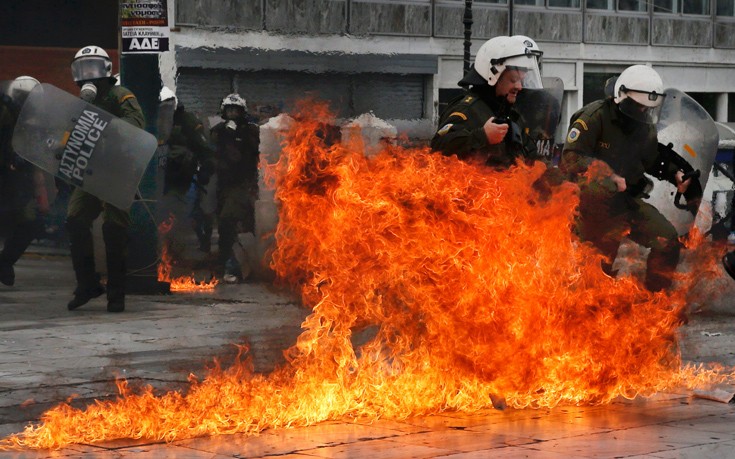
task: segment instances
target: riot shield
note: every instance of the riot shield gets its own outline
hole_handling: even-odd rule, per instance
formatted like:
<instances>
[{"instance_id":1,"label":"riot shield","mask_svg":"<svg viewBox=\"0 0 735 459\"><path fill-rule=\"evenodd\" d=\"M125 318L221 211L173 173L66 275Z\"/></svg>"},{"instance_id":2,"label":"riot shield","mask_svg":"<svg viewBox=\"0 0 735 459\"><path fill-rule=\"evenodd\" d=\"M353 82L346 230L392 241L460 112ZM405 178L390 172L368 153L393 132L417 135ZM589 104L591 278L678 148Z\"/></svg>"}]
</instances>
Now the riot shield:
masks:
<instances>
[{"instance_id":1,"label":"riot shield","mask_svg":"<svg viewBox=\"0 0 735 459\"><path fill-rule=\"evenodd\" d=\"M680 235L686 234L692 227L716 156L719 140L719 136L715 123L705 109L688 95L676 89L671 88L664 90L666 94L657 127L660 152L691 177L692 181L684 195L679 194L673 184L663 181L657 181L647 201L656 206L675 227Z\"/></svg>"},{"instance_id":2,"label":"riot shield","mask_svg":"<svg viewBox=\"0 0 735 459\"><path fill-rule=\"evenodd\" d=\"M131 124L52 85L44 83L33 89L24 104L17 121L12 141L14 150L23 158L59 178L121 209L129 209L134 199L138 185L157 146L157 140L153 135Z\"/></svg>"},{"instance_id":3,"label":"riot shield","mask_svg":"<svg viewBox=\"0 0 735 459\"><path fill-rule=\"evenodd\" d=\"M524 125L528 130L528 135L536 142L539 154L551 163L552 159L555 133L561 117L561 105L563 94L563 81L559 78L551 78L543 77L544 88L540 89L524 89L519 93L513 108L522 115Z\"/></svg>"}]
</instances>

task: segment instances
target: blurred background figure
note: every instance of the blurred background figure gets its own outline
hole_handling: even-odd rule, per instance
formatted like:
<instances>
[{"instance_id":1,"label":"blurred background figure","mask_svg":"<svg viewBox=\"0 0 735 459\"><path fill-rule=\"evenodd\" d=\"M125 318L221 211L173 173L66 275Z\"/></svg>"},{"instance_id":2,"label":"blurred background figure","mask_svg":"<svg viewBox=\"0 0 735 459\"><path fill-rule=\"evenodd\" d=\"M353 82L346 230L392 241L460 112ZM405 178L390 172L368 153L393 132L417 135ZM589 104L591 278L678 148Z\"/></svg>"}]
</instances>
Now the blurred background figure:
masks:
<instances>
[{"instance_id":1,"label":"blurred background figure","mask_svg":"<svg viewBox=\"0 0 735 459\"><path fill-rule=\"evenodd\" d=\"M12 148L11 140L17 119L24 102L32 90L40 84L35 78L28 76L21 76L9 83L0 100L0 214L6 226L7 235L0 256L0 283L9 286L14 285L15 279L14 265L23 254L34 239L43 235L43 215L49 212L48 196L42 171L18 156Z\"/></svg>"},{"instance_id":2,"label":"blurred background figure","mask_svg":"<svg viewBox=\"0 0 735 459\"><path fill-rule=\"evenodd\" d=\"M219 267L224 274L225 282L233 283L247 278L251 272L243 272L243 267L249 266L247 262L238 262L234 256L233 247L238 241L237 233L254 233L255 223L255 213L254 204L258 194L259 127L248 114L246 102L238 93L226 95L221 104L220 110L223 121L214 126L211 131L212 141L216 147L216 170L217 180L216 195L217 199L218 257Z\"/></svg>"},{"instance_id":3,"label":"blurred background figure","mask_svg":"<svg viewBox=\"0 0 735 459\"><path fill-rule=\"evenodd\" d=\"M199 196L207 194L207 186L214 171L214 150L209 143L203 123L197 116L186 110L170 88L164 86L160 91L161 115L170 117L165 143L168 147L167 152L163 193L161 204L162 220L173 214L174 220L172 229L163 236L164 240L173 259L182 259L186 245L186 235L183 231L194 227L202 250L209 253L209 241L211 237L211 223L197 223L196 217L189 220L191 216L198 216Z\"/></svg>"}]
</instances>

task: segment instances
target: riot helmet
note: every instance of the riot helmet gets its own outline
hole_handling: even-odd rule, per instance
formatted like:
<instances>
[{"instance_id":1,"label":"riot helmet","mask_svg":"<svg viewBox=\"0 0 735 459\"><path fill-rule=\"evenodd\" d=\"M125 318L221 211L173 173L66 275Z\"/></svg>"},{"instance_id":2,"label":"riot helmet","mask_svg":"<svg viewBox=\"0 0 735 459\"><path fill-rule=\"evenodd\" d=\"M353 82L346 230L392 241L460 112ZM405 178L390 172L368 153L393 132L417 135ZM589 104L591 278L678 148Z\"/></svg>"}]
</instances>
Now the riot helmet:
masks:
<instances>
[{"instance_id":1,"label":"riot helmet","mask_svg":"<svg viewBox=\"0 0 735 459\"><path fill-rule=\"evenodd\" d=\"M108 54L101 48L97 46L86 46L77 52L71 64L72 76L75 82L80 85L88 81L112 77L112 62Z\"/></svg>"},{"instance_id":2,"label":"riot helmet","mask_svg":"<svg viewBox=\"0 0 735 459\"><path fill-rule=\"evenodd\" d=\"M173 91L168 86L163 86L159 94L159 101L163 103L164 102L172 100L174 108L178 105L178 99Z\"/></svg>"},{"instance_id":3,"label":"riot helmet","mask_svg":"<svg viewBox=\"0 0 735 459\"><path fill-rule=\"evenodd\" d=\"M538 88L542 87L540 75L536 61L536 56L518 39L506 36L493 37L480 47L476 56L474 67L476 71L490 86L494 86L505 70L519 70L525 73L523 84L523 88Z\"/></svg>"},{"instance_id":4,"label":"riot helmet","mask_svg":"<svg viewBox=\"0 0 735 459\"><path fill-rule=\"evenodd\" d=\"M234 119L244 115L247 111L247 107L245 99L241 97L238 93L233 93L226 96L221 103L220 110L223 118L228 119Z\"/></svg>"},{"instance_id":5,"label":"riot helmet","mask_svg":"<svg viewBox=\"0 0 735 459\"><path fill-rule=\"evenodd\" d=\"M542 61L543 52L538 45L535 40L529 37L522 35L515 35L511 38L515 38L521 41L526 48L536 57L537 65L539 69L540 73L542 69L541 59Z\"/></svg>"},{"instance_id":6,"label":"riot helmet","mask_svg":"<svg viewBox=\"0 0 735 459\"><path fill-rule=\"evenodd\" d=\"M661 77L653 68L643 65L634 65L624 70L615 82L614 93L614 100L622 113L639 122L650 124L657 124L665 95Z\"/></svg>"},{"instance_id":7,"label":"riot helmet","mask_svg":"<svg viewBox=\"0 0 735 459\"><path fill-rule=\"evenodd\" d=\"M40 85L40 82L36 79L30 76L19 76L11 82L8 88L8 95L13 102L17 107L21 107L30 93L36 86Z\"/></svg>"}]
</instances>

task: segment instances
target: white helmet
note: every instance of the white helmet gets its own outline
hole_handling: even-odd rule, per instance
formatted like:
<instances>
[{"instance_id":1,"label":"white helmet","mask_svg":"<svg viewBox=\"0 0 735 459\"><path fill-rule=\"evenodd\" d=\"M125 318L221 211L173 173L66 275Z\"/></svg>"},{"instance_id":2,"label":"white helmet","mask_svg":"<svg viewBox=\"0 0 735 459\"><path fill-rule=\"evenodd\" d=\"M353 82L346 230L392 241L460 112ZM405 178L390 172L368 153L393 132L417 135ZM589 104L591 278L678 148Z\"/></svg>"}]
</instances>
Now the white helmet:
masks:
<instances>
[{"instance_id":1,"label":"white helmet","mask_svg":"<svg viewBox=\"0 0 735 459\"><path fill-rule=\"evenodd\" d=\"M225 107L228 106L237 106L242 108L244 112L247 112L247 107L245 99L240 96L240 95L236 93L232 93L227 96L222 100L220 108L221 112L224 113Z\"/></svg>"},{"instance_id":2,"label":"white helmet","mask_svg":"<svg viewBox=\"0 0 735 459\"><path fill-rule=\"evenodd\" d=\"M30 76L19 76L11 82L8 88L8 94L15 104L19 106L23 104L30 93L36 86L40 85L40 82L36 79Z\"/></svg>"},{"instance_id":3,"label":"white helmet","mask_svg":"<svg viewBox=\"0 0 735 459\"><path fill-rule=\"evenodd\" d=\"M71 64L72 74L74 81L78 83L80 82L104 78L108 78L112 76L112 63L108 54L101 48L97 46L86 46L78 51L74 57Z\"/></svg>"},{"instance_id":4,"label":"white helmet","mask_svg":"<svg viewBox=\"0 0 735 459\"><path fill-rule=\"evenodd\" d=\"M658 117L665 97L662 79L658 73L651 67L643 65L633 65L624 70L620 75L615 83L614 92L614 100L618 105L621 111L635 120L649 124L654 124L658 121Z\"/></svg>"},{"instance_id":5,"label":"white helmet","mask_svg":"<svg viewBox=\"0 0 735 459\"><path fill-rule=\"evenodd\" d=\"M174 106L178 105L178 100L175 94L171 89L166 86L163 86L159 94L159 101L162 102L173 99L174 101Z\"/></svg>"},{"instance_id":6,"label":"white helmet","mask_svg":"<svg viewBox=\"0 0 735 459\"><path fill-rule=\"evenodd\" d=\"M518 69L526 72L523 82L523 88L542 88L541 80L535 56L531 51L522 41L514 37L504 36L497 36L484 43L477 52L474 65L475 71L491 86L495 85L505 69Z\"/></svg>"},{"instance_id":7,"label":"white helmet","mask_svg":"<svg viewBox=\"0 0 735 459\"><path fill-rule=\"evenodd\" d=\"M521 41L526 48L528 48L532 54L536 55L538 60L540 60L543 54L541 50L536 41L527 36L521 35L515 35L512 37Z\"/></svg>"}]
</instances>

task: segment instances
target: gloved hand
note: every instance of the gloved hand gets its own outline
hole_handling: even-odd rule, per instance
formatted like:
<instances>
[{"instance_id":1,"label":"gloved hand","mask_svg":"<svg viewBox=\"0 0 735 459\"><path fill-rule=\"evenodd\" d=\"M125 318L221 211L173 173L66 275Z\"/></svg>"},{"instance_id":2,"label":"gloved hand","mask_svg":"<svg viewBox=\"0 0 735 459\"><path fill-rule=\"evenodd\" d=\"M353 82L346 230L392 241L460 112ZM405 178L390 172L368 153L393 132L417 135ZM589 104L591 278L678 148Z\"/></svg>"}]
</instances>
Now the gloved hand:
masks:
<instances>
[{"instance_id":1,"label":"gloved hand","mask_svg":"<svg viewBox=\"0 0 735 459\"><path fill-rule=\"evenodd\" d=\"M237 124L234 120L230 120L226 123L225 127L232 130L236 130L237 128Z\"/></svg>"}]
</instances>

